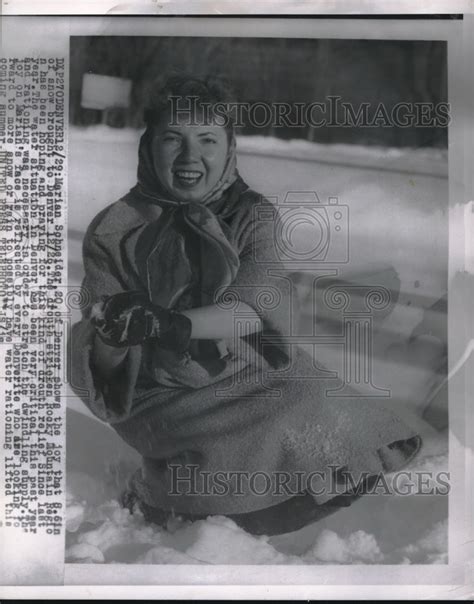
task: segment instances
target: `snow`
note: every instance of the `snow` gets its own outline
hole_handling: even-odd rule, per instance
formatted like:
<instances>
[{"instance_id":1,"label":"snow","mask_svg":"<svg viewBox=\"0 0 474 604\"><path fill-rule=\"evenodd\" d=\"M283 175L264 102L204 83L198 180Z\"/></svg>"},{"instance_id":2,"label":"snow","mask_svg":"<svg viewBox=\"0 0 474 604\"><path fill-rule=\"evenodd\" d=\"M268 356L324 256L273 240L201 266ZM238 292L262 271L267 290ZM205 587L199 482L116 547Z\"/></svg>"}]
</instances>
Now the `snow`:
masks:
<instances>
[{"instance_id":1,"label":"snow","mask_svg":"<svg viewBox=\"0 0 474 604\"><path fill-rule=\"evenodd\" d=\"M351 533L348 538L344 539L338 536L336 532L328 530L323 530L312 548L304 555L304 560L308 563L314 560L315 563L338 563L342 564L355 563L380 563L383 559L383 555L374 536L361 530Z\"/></svg>"},{"instance_id":2,"label":"snow","mask_svg":"<svg viewBox=\"0 0 474 604\"><path fill-rule=\"evenodd\" d=\"M250 535L229 519L221 516L214 516L192 523L176 517L169 522L166 529L145 522L139 510L131 514L120 506L117 497L126 481L116 482L117 472L109 465L107 473L111 482L116 485L116 496L97 502L97 493L107 481L103 475L90 475L88 483L76 477L75 471L68 472L67 523L66 561L73 563L205 564L418 564L447 563L447 497L440 495L416 496L416 488L412 495L366 495L349 507L328 518L290 534L273 537ZM413 472L444 471L448 470L447 433L439 433L426 427L424 453L405 469ZM394 475L387 475L388 485Z\"/></svg>"},{"instance_id":3,"label":"snow","mask_svg":"<svg viewBox=\"0 0 474 604\"><path fill-rule=\"evenodd\" d=\"M379 386L389 385L395 392L401 414L411 418L424 437L424 450L407 470L422 472L448 471L448 437L446 427L446 389L438 395L439 431L421 417L429 395L441 386L443 376L435 371L442 360L446 316L428 309L447 292L448 204L447 156L444 150L386 149L344 145L323 145L301 141L285 141L261 137L239 137L239 170L250 186L281 204L289 191L316 191L323 205L332 196L349 207L350 261L341 273L351 274L394 267L401 285L399 298L391 313L382 320L374 342L375 383ZM77 563L211 564L446 564L448 499L445 495L389 495L367 495L330 517L291 534L274 537L255 537L245 532L227 518L215 516L191 524L175 517L165 529L146 523L138 510L133 515L119 506L118 499L131 472L139 465L139 457L107 426L95 420L78 400L71 397L68 410L67 475L67 561ZM71 128L69 137L70 157L69 172L70 284L77 285L82 277L81 240L86 227L98 211L124 194L135 183L136 155L139 131L99 126L85 129ZM340 351L329 346L319 350L321 363L335 368ZM461 270L464 248L453 243L450 259ZM422 322L429 323L432 335L413 338ZM464 209L456 205L449 210L462 222ZM458 273L469 289L473 285L470 275ZM302 282L299 293L303 302L307 293ZM317 428L308 427L309 438Z\"/></svg>"},{"instance_id":4,"label":"snow","mask_svg":"<svg viewBox=\"0 0 474 604\"><path fill-rule=\"evenodd\" d=\"M443 173L447 174L447 150L430 148L394 148L377 146L373 145L369 146L349 144L322 144L301 139L285 140L269 136L237 136L237 146L240 152L246 153L278 155L287 158L307 160L318 160L325 156L327 160L335 158L339 161L346 160L355 162L364 158L374 162L404 159L412 164L414 160L423 161L430 164L427 170L434 173L435 167L440 168ZM100 139L103 143L109 143L125 145L129 144L136 146L143 131L132 128L111 128L105 125L98 125L82 128L70 128L74 142L95 142Z\"/></svg>"}]
</instances>

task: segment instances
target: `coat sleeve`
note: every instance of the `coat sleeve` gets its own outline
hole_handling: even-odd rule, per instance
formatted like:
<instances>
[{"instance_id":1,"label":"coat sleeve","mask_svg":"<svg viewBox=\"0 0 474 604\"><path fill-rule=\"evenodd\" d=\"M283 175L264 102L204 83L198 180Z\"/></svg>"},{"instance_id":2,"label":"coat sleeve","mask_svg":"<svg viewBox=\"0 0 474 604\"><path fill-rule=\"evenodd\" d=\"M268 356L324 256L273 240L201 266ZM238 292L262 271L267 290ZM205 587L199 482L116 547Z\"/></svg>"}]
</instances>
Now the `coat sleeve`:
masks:
<instances>
[{"instance_id":1,"label":"coat sleeve","mask_svg":"<svg viewBox=\"0 0 474 604\"><path fill-rule=\"evenodd\" d=\"M82 318L72 326L69 345L69 355L70 367L69 372L71 388L93 413L102 420L112 422L119 420L128 414L130 410L141 361L141 346L130 347L126 357L124 371L120 372L118 377L110 383L103 381L91 362L95 341L95 330L90 321L90 312L93 305L104 295L112 295L129 289L113 259L113 255L99 238L88 230L83 243L83 257L85 273L81 288Z\"/></svg>"},{"instance_id":2,"label":"coat sleeve","mask_svg":"<svg viewBox=\"0 0 474 604\"><path fill-rule=\"evenodd\" d=\"M240 265L236 278L219 299L219 304L233 306L236 319L245 319L245 309L241 303L248 305L259 315L262 327L261 331L241 338L234 338L234 346L240 346L241 350L236 352L242 356L243 349L249 346L256 353L255 360L264 359L274 370L288 366L291 349L288 338L293 333L299 311L296 293L289 270L285 266L280 258L275 239L275 223L276 209L268 200L259 207L266 211L258 213L266 220L255 219L255 212L246 229L243 246L239 255Z\"/></svg>"}]
</instances>

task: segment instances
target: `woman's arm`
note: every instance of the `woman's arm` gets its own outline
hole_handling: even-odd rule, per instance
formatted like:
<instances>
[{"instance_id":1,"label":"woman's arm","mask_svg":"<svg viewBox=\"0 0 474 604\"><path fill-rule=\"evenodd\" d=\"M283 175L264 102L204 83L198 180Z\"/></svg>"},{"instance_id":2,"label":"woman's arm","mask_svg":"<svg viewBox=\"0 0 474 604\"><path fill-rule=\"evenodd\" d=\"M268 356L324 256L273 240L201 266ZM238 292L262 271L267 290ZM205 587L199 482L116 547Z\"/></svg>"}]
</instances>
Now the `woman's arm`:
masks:
<instances>
[{"instance_id":1,"label":"woman's arm","mask_svg":"<svg viewBox=\"0 0 474 604\"><path fill-rule=\"evenodd\" d=\"M185 310L181 313L191 320L192 326L191 339L212 339L231 338L238 334L239 338L261 330L261 322L256 312L249 305L241 303L239 307L239 314L237 318L233 310L223 309L216 305L212 305ZM92 356L92 362L102 377L108 381L117 376L124 365L129 348L110 346L102 341L100 337L96 336Z\"/></svg>"},{"instance_id":2,"label":"woman's arm","mask_svg":"<svg viewBox=\"0 0 474 604\"><path fill-rule=\"evenodd\" d=\"M224 309L217 305L210 305L181 311L181 313L189 318L192 323L191 339L209 339L232 338L238 333L239 338L261 330L261 321L256 311L246 304L241 302L239 305L239 312L237 316L232 309Z\"/></svg>"}]
</instances>

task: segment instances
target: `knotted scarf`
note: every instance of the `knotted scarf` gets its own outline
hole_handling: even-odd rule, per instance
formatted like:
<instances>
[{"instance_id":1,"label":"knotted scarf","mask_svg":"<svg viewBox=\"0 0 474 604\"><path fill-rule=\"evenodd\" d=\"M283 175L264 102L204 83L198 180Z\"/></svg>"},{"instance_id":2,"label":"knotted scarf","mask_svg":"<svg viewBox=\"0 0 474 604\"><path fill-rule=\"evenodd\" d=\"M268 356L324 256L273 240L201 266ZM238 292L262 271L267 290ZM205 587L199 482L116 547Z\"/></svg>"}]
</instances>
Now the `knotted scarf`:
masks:
<instances>
[{"instance_id":1,"label":"knotted scarf","mask_svg":"<svg viewBox=\"0 0 474 604\"><path fill-rule=\"evenodd\" d=\"M225 226L224 219L230 214L241 193L248 188L236 169L236 138L232 135L223 172L215 186L199 202L179 200L159 181L154 167L152 143L153 131L149 127L141 137L139 148L138 183L131 191L135 196L161 207L163 211L159 218L148 226L141 235L136 246L136 260L153 302L167 308L178 310L198 305L204 306L215 303L215 293L233 282L240 265L238 253L224 232ZM214 341L222 358L228 352L223 341ZM206 347L205 341L200 348Z\"/></svg>"}]
</instances>

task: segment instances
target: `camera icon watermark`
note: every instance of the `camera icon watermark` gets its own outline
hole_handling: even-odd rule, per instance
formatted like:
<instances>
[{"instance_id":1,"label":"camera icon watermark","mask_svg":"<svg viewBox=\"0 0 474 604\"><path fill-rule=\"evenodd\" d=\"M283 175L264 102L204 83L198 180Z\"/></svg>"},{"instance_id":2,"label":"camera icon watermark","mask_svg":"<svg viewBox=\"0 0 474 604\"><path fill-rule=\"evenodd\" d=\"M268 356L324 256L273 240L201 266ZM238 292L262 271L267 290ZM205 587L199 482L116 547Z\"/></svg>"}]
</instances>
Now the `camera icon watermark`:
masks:
<instances>
[{"instance_id":1,"label":"camera icon watermark","mask_svg":"<svg viewBox=\"0 0 474 604\"><path fill-rule=\"evenodd\" d=\"M391 292L368 276L366 281L343 279L340 273L347 272L350 257L349 206L339 203L338 197L331 197L323 204L315 191L289 191L280 202L269 197L262 198L253 208L253 221L252 260L256 266L254 284L232 286L233 298L245 300L265 318L262 333L255 337L257 354L247 360L254 369L249 378L240 372L225 391L221 389L217 394L221 396L240 396L239 386L251 380L260 386L258 396L283 396L280 387L274 388L275 378L280 384L294 380L326 380L325 392L327 397L390 397L390 390L376 385L373 378L373 343L374 315L388 309L391 303ZM240 354L241 325L247 318L241 314L240 306L236 303L233 307L237 348ZM266 299L275 303L264 307L250 297L246 289L258 291L265 290ZM312 358L312 363L297 361L302 358L301 349ZM304 279L308 291L301 295L299 285ZM268 368L262 359L275 361ZM328 365L319 362L322 357L328 359Z\"/></svg>"},{"instance_id":2,"label":"camera icon watermark","mask_svg":"<svg viewBox=\"0 0 474 604\"><path fill-rule=\"evenodd\" d=\"M276 258L284 263L311 264L346 264L349 260L349 206L339 203L338 197L329 197L326 203L322 203L315 191L289 191L281 204L277 198L272 208L268 203L257 204L254 209L256 222L273 222L274 246ZM259 257L259 246L255 246L255 261L268 263L268 258Z\"/></svg>"}]
</instances>

